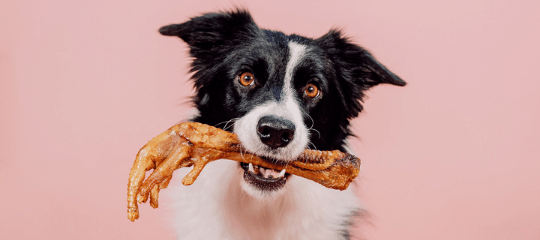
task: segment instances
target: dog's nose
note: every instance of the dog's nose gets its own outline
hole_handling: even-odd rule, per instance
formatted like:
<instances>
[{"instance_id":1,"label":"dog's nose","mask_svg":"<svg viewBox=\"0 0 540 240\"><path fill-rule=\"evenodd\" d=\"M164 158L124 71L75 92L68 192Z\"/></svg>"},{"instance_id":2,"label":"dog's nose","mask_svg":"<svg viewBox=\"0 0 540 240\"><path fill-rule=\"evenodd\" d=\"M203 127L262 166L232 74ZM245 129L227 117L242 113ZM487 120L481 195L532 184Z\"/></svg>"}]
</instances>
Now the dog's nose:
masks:
<instances>
[{"instance_id":1,"label":"dog's nose","mask_svg":"<svg viewBox=\"0 0 540 240\"><path fill-rule=\"evenodd\" d=\"M271 148L277 148L286 146L290 141L294 138L295 126L293 122L279 117L271 116L265 116L259 119L257 127L257 132L262 142L267 145Z\"/></svg>"}]
</instances>

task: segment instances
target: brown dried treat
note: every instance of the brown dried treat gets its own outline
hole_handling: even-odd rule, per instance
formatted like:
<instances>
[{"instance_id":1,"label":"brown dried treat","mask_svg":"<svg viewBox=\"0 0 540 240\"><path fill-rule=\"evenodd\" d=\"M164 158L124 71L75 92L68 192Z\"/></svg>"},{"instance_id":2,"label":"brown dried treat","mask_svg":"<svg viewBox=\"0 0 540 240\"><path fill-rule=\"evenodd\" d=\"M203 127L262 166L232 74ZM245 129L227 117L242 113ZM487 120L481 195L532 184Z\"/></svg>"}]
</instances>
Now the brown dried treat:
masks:
<instances>
[{"instance_id":1,"label":"brown dried treat","mask_svg":"<svg viewBox=\"0 0 540 240\"><path fill-rule=\"evenodd\" d=\"M146 202L150 196L150 206L158 208L159 191L167 187L172 177L173 171L179 168L193 166L193 168L182 180L183 185L192 185L208 162L220 159L227 159L261 166L265 168L279 170L286 169L286 172L312 180L326 187L342 190L346 189L359 173L360 160L352 155L338 151L328 151L306 150L295 160L285 165L270 162L252 154L247 153L241 146L240 142L235 134L201 123L188 122L176 125L149 141L138 153L129 175L128 188L128 218L132 221L139 218L138 203ZM154 169L148 178L144 180L146 171Z\"/></svg>"}]
</instances>

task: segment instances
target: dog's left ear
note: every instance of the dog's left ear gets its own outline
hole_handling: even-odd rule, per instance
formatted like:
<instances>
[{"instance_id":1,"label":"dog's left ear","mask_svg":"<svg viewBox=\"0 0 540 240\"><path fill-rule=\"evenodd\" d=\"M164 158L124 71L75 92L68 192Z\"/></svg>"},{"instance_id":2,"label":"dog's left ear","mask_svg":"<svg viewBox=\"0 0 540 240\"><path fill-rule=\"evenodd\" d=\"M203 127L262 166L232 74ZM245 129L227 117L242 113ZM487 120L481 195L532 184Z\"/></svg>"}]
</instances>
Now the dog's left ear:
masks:
<instances>
[{"instance_id":1,"label":"dog's left ear","mask_svg":"<svg viewBox=\"0 0 540 240\"><path fill-rule=\"evenodd\" d=\"M317 39L316 42L326 50L329 55L337 65L337 71L344 80L354 82L356 86L364 90L381 83L386 83L404 87L407 83L390 71L373 57L368 51L359 46L352 43L345 37L343 37L340 31L333 29L323 36Z\"/></svg>"},{"instance_id":2,"label":"dog's left ear","mask_svg":"<svg viewBox=\"0 0 540 240\"><path fill-rule=\"evenodd\" d=\"M323 48L329 58L331 59L333 71L337 78L338 92L345 108L343 112L350 119L358 116L359 112L363 111L363 107L361 103L364 96L364 91L376 85L383 83L391 84L399 86L405 86L406 82L390 71L373 57L368 51L359 46L352 43L345 37L344 38L339 30L332 30L323 36L315 40L316 44Z\"/></svg>"}]
</instances>

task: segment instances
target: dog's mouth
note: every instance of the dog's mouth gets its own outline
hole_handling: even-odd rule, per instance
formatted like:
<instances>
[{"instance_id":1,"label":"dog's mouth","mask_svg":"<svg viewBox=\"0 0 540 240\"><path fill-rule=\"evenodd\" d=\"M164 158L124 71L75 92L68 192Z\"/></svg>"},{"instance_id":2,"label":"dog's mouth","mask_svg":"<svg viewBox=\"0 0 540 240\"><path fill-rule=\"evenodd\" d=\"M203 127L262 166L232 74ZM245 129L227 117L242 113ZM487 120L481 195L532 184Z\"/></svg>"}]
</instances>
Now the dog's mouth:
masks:
<instances>
[{"instance_id":1,"label":"dog's mouth","mask_svg":"<svg viewBox=\"0 0 540 240\"><path fill-rule=\"evenodd\" d=\"M285 170L279 171L278 170L265 168L261 166L245 163L240 163L240 167L245 171L243 176L245 181L252 186L262 191L275 191L280 189L284 187L287 180L290 174L285 172Z\"/></svg>"}]
</instances>

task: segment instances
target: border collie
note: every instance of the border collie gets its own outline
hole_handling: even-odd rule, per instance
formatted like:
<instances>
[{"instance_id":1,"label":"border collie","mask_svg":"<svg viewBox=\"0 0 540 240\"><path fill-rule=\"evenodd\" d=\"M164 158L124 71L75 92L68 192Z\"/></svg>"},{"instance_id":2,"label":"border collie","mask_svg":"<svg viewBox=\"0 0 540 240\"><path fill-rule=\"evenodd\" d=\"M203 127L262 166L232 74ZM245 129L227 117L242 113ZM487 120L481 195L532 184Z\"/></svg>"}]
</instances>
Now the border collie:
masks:
<instances>
[{"instance_id":1,"label":"border collie","mask_svg":"<svg viewBox=\"0 0 540 240\"><path fill-rule=\"evenodd\" d=\"M228 12L211 13L192 18L187 22L161 27L160 33L167 36L177 36L189 45L189 52L192 58L191 70L196 92L192 101L198 112L191 120L215 126L237 134L246 150L270 161L286 162L296 158L304 149L333 150L347 151L345 141L352 135L349 124L351 119L358 116L363 107L361 103L365 90L380 83L387 83L404 87L406 83L383 66L367 51L343 36L339 30L333 29L323 36L315 39L259 28L246 10L235 10ZM363 211L354 190L355 184L343 191L326 188L312 181L283 172L233 161L217 161L207 166L193 186L179 186L173 191L169 191L176 211L174 224L178 239L327 239L351 239L350 228Z\"/></svg>"}]
</instances>

